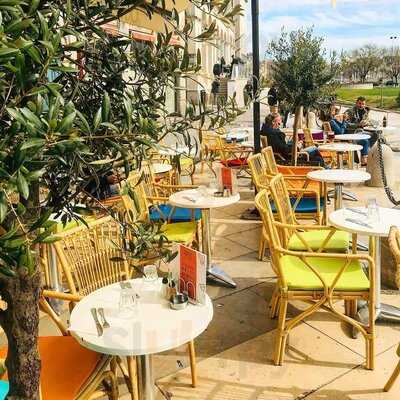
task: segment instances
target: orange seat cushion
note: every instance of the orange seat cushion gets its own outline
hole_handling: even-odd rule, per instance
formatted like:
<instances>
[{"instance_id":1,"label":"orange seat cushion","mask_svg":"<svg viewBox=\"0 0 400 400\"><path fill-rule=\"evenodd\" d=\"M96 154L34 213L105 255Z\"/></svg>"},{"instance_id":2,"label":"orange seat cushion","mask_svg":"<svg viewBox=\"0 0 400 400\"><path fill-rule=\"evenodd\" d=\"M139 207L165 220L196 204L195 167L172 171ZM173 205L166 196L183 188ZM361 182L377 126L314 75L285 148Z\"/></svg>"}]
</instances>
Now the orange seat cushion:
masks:
<instances>
[{"instance_id":1,"label":"orange seat cushion","mask_svg":"<svg viewBox=\"0 0 400 400\"><path fill-rule=\"evenodd\" d=\"M50 336L48 337L39 337L39 351L42 363L41 380L41 387L43 400L74 400L82 387L94 371L102 355L89 350L83 347L71 336ZM0 357L5 358L7 354L7 348L0 349Z\"/></svg>"}]
</instances>

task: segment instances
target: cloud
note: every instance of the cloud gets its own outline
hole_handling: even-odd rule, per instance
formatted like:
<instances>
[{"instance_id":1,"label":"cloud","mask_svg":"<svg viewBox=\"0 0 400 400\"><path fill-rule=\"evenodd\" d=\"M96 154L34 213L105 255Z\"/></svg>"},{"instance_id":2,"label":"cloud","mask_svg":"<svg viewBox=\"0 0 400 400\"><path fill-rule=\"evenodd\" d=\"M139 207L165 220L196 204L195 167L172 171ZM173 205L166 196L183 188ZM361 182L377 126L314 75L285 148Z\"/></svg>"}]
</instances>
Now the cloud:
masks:
<instances>
[{"instance_id":1,"label":"cloud","mask_svg":"<svg viewBox=\"0 0 400 400\"><path fill-rule=\"evenodd\" d=\"M330 5L330 0L280 0L279 5L275 2L260 0L260 37L261 53L265 51L267 42L278 35L283 27L289 31L313 26L316 34L325 38L325 46L330 50L351 49L369 43L385 46L391 46L389 37L398 33L398 22L400 18L400 0L337 0L337 6L334 10ZM251 51L251 14L248 2L247 9L247 19L248 27L247 42L249 46L248 51Z\"/></svg>"}]
</instances>

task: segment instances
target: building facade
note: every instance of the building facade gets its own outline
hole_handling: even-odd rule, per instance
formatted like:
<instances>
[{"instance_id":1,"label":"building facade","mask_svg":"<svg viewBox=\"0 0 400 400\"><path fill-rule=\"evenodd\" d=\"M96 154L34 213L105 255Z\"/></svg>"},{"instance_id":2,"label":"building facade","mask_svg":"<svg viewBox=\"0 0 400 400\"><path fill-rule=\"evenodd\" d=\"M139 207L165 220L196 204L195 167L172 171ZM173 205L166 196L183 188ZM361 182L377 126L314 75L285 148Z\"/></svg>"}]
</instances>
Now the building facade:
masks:
<instances>
[{"instance_id":1,"label":"building facade","mask_svg":"<svg viewBox=\"0 0 400 400\"><path fill-rule=\"evenodd\" d=\"M213 69L215 64L220 63L222 57L227 65L231 64L232 56L239 59L244 59L245 46L246 20L244 15L237 15L232 25L226 25L216 18L216 33L211 40L198 42L190 39L188 41L188 48L191 59L196 60L198 51L200 51L202 68L195 76L183 79L177 79L175 88L168 91L167 108L171 111L182 111L187 101L198 102L203 94L210 99L211 86L214 79ZM160 16L155 16L150 20L146 20L142 13L133 12L110 24L106 27L109 32L119 32L145 44L157 40L157 31L164 31L164 21ZM212 23L215 18L185 0L178 0L182 3L187 2L180 12L180 19L183 25L185 21L190 21L194 27L191 36L198 36ZM232 7L240 4L244 10L245 0L232 0ZM241 64L241 70L243 75L244 69ZM175 38L176 42L179 43L179 38ZM176 1L173 5L177 5Z\"/></svg>"}]
</instances>

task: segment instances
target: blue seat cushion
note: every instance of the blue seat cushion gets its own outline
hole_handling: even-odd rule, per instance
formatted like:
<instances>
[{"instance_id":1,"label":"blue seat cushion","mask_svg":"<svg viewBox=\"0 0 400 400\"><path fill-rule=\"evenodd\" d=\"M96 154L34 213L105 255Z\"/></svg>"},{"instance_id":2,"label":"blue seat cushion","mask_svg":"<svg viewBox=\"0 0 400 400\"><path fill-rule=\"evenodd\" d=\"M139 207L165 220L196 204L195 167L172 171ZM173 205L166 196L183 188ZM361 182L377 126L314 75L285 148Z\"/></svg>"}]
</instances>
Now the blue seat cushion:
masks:
<instances>
[{"instance_id":1,"label":"blue seat cushion","mask_svg":"<svg viewBox=\"0 0 400 400\"><path fill-rule=\"evenodd\" d=\"M5 399L7 394L8 394L9 388L9 383L5 381L0 381L0 400L1 400Z\"/></svg>"},{"instance_id":2,"label":"blue seat cushion","mask_svg":"<svg viewBox=\"0 0 400 400\"><path fill-rule=\"evenodd\" d=\"M313 213L317 212L317 209L316 202L315 198L309 197L302 197L296 208L295 212L298 213ZM324 204L324 199L320 198L320 210L322 211ZM271 202L271 208L274 213L276 212L276 208L273 202ZM294 205L297 199L292 197L290 199L292 206Z\"/></svg>"},{"instance_id":3,"label":"blue seat cushion","mask_svg":"<svg viewBox=\"0 0 400 400\"><path fill-rule=\"evenodd\" d=\"M193 220L193 216L196 221L201 219L201 210L197 209L192 210L187 208L174 207L168 204L161 204L156 206L152 206L149 211L150 211L150 219L153 221L164 220L168 220L171 222L188 222Z\"/></svg>"}]
</instances>

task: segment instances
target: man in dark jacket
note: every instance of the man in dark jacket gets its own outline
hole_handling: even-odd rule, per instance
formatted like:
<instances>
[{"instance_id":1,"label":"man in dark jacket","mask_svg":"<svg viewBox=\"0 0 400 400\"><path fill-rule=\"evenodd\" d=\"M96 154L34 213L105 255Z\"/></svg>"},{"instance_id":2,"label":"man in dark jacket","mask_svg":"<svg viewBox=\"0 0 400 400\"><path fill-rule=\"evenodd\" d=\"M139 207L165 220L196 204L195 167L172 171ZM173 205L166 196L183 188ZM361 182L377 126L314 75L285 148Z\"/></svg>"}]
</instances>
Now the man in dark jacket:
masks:
<instances>
[{"instance_id":1,"label":"man in dark jacket","mask_svg":"<svg viewBox=\"0 0 400 400\"><path fill-rule=\"evenodd\" d=\"M267 136L268 145L272 147L274 153L277 153L283 157L286 161L290 161L292 157L292 144L286 142L286 136L284 132L280 130L282 119L279 113L271 113L265 118L265 122L262 126L261 131L261 135ZM324 161L321 155L316 147L315 147L309 149L305 149L309 155L310 161L317 163L321 166L325 165Z\"/></svg>"}]
</instances>

